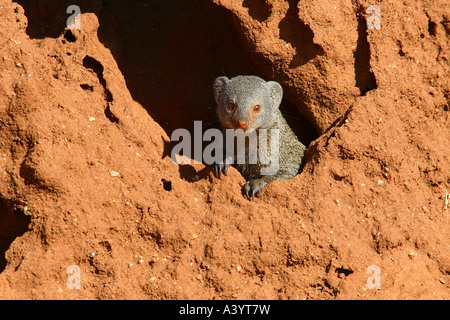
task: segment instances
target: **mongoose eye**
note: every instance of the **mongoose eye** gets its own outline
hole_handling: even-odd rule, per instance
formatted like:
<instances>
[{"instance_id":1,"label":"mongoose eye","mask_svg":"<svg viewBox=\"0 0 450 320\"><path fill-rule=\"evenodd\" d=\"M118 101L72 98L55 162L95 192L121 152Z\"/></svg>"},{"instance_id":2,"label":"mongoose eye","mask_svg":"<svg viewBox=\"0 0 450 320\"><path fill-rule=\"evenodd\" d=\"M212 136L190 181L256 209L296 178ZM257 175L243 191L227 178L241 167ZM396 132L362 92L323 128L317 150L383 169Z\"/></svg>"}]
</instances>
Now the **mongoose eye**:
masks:
<instances>
[{"instance_id":1,"label":"mongoose eye","mask_svg":"<svg viewBox=\"0 0 450 320\"><path fill-rule=\"evenodd\" d=\"M259 113L261 111L262 107L258 104L257 104L253 107L253 111L256 113Z\"/></svg>"},{"instance_id":2,"label":"mongoose eye","mask_svg":"<svg viewBox=\"0 0 450 320\"><path fill-rule=\"evenodd\" d=\"M232 112L236 109L236 105L231 101L229 103L228 101L227 110L228 112Z\"/></svg>"}]
</instances>

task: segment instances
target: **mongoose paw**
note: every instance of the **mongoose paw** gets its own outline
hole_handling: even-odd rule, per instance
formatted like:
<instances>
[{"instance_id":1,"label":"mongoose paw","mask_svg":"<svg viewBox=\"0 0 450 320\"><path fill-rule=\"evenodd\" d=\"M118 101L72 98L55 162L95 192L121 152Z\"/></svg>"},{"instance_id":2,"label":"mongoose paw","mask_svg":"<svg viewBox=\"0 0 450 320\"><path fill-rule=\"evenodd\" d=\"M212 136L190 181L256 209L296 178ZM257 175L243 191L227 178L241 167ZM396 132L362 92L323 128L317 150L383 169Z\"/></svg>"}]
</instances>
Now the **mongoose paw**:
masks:
<instances>
[{"instance_id":1,"label":"mongoose paw","mask_svg":"<svg viewBox=\"0 0 450 320\"><path fill-rule=\"evenodd\" d=\"M265 181L261 180L251 180L246 183L243 188L243 192L246 197L250 200L254 200L254 196L259 197L262 189L268 184Z\"/></svg>"},{"instance_id":2,"label":"mongoose paw","mask_svg":"<svg viewBox=\"0 0 450 320\"><path fill-rule=\"evenodd\" d=\"M225 163L221 163L223 164L214 164L212 165L212 169L213 173L216 178L221 178L222 174L226 176L227 175L228 167L229 165Z\"/></svg>"}]
</instances>

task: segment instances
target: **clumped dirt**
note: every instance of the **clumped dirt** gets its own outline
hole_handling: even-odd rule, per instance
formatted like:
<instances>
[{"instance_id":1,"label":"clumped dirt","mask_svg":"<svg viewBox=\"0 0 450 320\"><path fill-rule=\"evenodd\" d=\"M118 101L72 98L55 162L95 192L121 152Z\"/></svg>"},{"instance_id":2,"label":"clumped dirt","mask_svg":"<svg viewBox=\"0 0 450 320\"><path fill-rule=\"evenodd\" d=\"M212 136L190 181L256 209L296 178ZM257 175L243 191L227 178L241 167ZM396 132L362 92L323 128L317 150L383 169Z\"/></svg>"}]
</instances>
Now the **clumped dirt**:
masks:
<instances>
[{"instance_id":1,"label":"clumped dirt","mask_svg":"<svg viewBox=\"0 0 450 320\"><path fill-rule=\"evenodd\" d=\"M230 0L194 1L60 1L2 0L0 6L0 299L450 299L449 215L450 188L449 141L449 55L450 13L448 1L283 1ZM203 164L177 166L166 154L173 129L191 128L194 120L203 120L206 127L215 125L211 83L215 77L222 75L254 74L282 83L286 93L283 110L303 141L309 145L304 171L292 180L274 182L252 203L239 192L244 180L234 168L225 179L215 179ZM65 29L69 4L81 6L81 29ZM374 3L381 9L381 29L366 29L367 8ZM79 266L80 289L70 289L67 270L70 265ZM379 275L380 285L377 290L371 281ZM380 272L366 273L370 265Z\"/></svg>"}]
</instances>

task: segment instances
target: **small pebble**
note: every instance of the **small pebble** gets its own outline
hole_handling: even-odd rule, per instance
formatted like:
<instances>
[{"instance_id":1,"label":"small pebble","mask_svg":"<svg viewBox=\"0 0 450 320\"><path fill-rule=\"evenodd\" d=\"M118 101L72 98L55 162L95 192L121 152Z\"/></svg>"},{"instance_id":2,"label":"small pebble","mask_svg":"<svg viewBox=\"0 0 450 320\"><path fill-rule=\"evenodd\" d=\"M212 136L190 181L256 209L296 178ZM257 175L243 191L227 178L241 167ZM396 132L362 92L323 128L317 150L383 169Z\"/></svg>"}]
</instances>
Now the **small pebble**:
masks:
<instances>
[{"instance_id":1,"label":"small pebble","mask_svg":"<svg viewBox=\"0 0 450 320\"><path fill-rule=\"evenodd\" d=\"M110 173L112 177L116 177L120 176L120 173L115 171L111 171Z\"/></svg>"}]
</instances>

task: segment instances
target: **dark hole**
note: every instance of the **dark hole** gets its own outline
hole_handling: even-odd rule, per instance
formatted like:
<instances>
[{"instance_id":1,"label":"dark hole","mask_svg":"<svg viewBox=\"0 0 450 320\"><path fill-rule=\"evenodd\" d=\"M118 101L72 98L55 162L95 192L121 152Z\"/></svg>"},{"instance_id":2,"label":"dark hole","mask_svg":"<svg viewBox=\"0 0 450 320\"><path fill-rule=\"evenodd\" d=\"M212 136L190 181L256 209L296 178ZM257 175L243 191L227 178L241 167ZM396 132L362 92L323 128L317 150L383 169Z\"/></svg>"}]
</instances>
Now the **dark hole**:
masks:
<instances>
[{"instance_id":1,"label":"dark hole","mask_svg":"<svg viewBox=\"0 0 450 320\"><path fill-rule=\"evenodd\" d=\"M314 140L318 137L318 135L311 123L307 119L302 116L294 104L293 104L286 98L281 102L280 110L286 120L288 124L297 136L298 139L306 146L307 146Z\"/></svg>"},{"instance_id":2,"label":"dark hole","mask_svg":"<svg viewBox=\"0 0 450 320\"><path fill-rule=\"evenodd\" d=\"M102 64L99 61L92 57L88 56L86 56L83 60L83 65L85 68L90 69L95 72L98 78L100 83L104 88L105 98L107 102L112 102L113 98L111 93L107 87L106 82L106 81L103 76L104 68ZM105 115L108 111L110 114L110 109L106 110L105 111ZM116 117L117 121L118 123L118 119Z\"/></svg>"},{"instance_id":3,"label":"dark hole","mask_svg":"<svg viewBox=\"0 0 450 320\"><path fill-rule=\"evenodd\" d=\"M340 275L344 275L346 277L354 272L352 271L354 270L344 268L340 267L342 268L337 268L336 267L335 272L338 273L338 277Z\"/></svg>"},{"instance_id":4,"label":"dark hole","mask_svg":"<svg viewBox=\"0 0 450 320\"><path fill-rule=\"evenodd\" d=\"M279 26L280 33L279 34L281 39L291 44L296 49L296 53L291 62L290 67L294 68L305 64L318 55L323 55L324 51L322 47L314 43L313 39L314 37L314 33L310 27L299 18L297 6L298 1L288 0L289 8L284 18L280 21Z\"/></svg>"},{"instance_id":5,"label":"dark hole","mask_svg":"<svg viewBox=\"0 0 450 320\"><path fill-rule=\"evenodd\" d=\"M256 19L261 22L266 20L268 19L270 15L271 7L265 0L244 0L243 5L244 7L248 8L249 14L255 19Z\"/></svg>"},{"instance_id":6,"label":"dark hole","mask_svg":"<svg viewBox=\"0 0 450 320\"><path fill-rule=\"evenodd\" d=\"M102 64L94 58L89 56L86 56L83 60L83 66L88 69L92 69L97 75L101 82L103 79L103 74L104 68Z\"/></svg>"},{"instance_id":7,"label":"dark hole","mask_svg":"<svg viewBox=\"0 0 450 320\"><path fill-rule=\"evenodd\" d=\"M67 41L71 42L75 42L77 40L76 38L70 29L69 29L64 33L64 37Z\"/></svg>"},{"instance_id":8,"label":"dark hole","mask_svg":"<svg viewBox=\"0 0 450 320\"><path fill-rule=\"evenodd\" d=\"M428 31L431 36L436 36L437 30L437 24L434 22L430 20L429 19L428 26Z\"/></svg>"},{"instance_id":9,"label":"dark hole","mask_svg":"<svg viewBox=\"0 0 450 320\"><path fill-rule=\"evenodd\" d=\"M345 177L346 176L342 176L338 174L334 173L332 173L333 179L337 181L342 181Z\"/></svg>"},{"instance_id":10,"label":"dark hole","mask_svg":"<svg viewBox=\"0 0 450 320\"><path fill-rule=\"evenodd\" d=\"M111 244L107 241L100 241L99 244L100 245L103 247L109 252L112 250Z\"/></svg>"},{"instance_id":11,"label":"dark hole","mask_svg":"<svg viewBox=\"0 0 450 320\"><path fill-rule=\"evenodd\" d=\"M80 87L84 90L88 90L92 92L93 90L93 86L86 84L80 84Z\"/></svg>"},{"instance_id":12,"label":"dark hole","mask_svg":"<svg viewBox=\"0 0 450 320\"><path fill-rule=\"evenodd\" d=\"M405 51L404 53L403 48L402 42L398 40L397 43L398 49L399 47L398 54L402 57L406 56L405 55Z\"/></svg>"},{"instance_id":13,"label":"dark hole","mask_svg":"<svg viewBox=\"0 0 450 320\"><path fill-rule=\"evenodd\" d=\"M30 222L31 218L24 213L22 207L11 207L6 204L1 198L0 201L0 273L4 270L7 264L5 256L6 251L8 250L12 242L18 237L24 234L28 230L28 226Z\"/></svg>"},{"instance_id":14,"label":"dark hole","mask_svg":"<svg viewBox=\"0 0 450 320\"><path fill-rule=\"evenodd\" d=\"M166 191L171 191L172 189L172 185L171 181L168 181L164 179L162 179L163 187Z\"/></svg>"},{"instance_id":15,"label":"dark hole","mask_svg":"<svg viewBox=\"0 0 450 320\"><path fill-rule=\"evenodd\" d=\"M109 104L105 109L105 113L104 111L106 117L108 118L110 122L115 123L119 123L119 119L111 112Z\"/></svg>"},{"instance_id":16,"label":"dark hole","mask_svg":"<svg viewBox=\"0 0 450 320\"><path fill-rule=\"evenodd\" d=\"M358 37L354 54L355 64L354 63L355 75L355 84L360 90L360 95L363 96L369 91L377 88L376 80L374 74L371 69L370 60L370 46L367 37L367 24L363 14L359 13L357 16L358 26L357 24Z\"/></svg>"}]
</instances>

